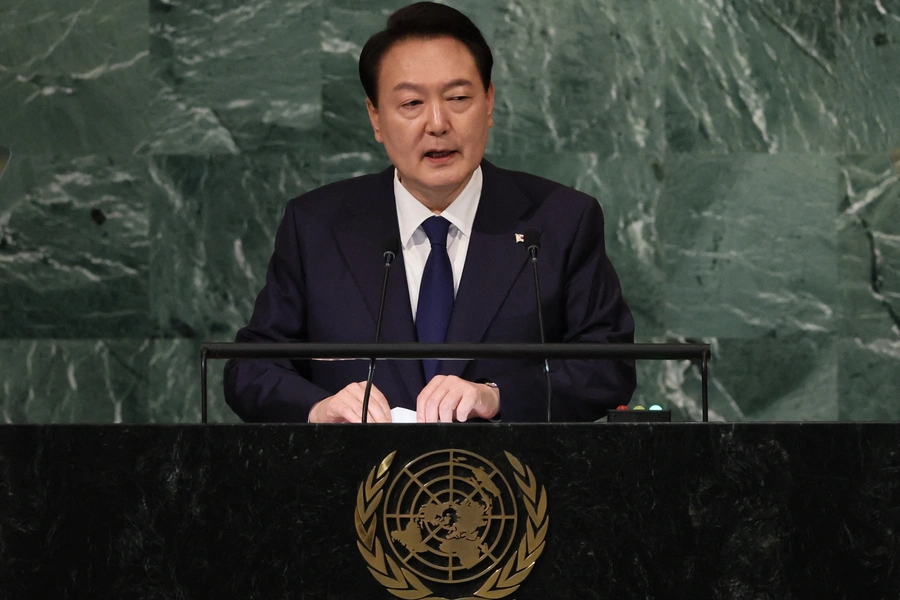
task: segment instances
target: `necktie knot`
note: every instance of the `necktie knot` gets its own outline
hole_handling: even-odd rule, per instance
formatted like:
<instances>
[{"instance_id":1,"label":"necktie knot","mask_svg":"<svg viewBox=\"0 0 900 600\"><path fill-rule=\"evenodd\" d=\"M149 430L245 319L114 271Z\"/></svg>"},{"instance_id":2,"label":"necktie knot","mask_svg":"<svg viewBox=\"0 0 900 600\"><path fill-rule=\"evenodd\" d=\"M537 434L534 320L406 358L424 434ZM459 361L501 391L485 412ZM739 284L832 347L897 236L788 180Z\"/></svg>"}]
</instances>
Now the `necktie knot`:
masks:
<instances>
[{"instance_id":1,"label":"necktie knot","mask_svg":"<svg viewBox=\"0 0 900 600\"><path fill-rule=\"evenodd\" d=\"M450 222L444 218L439 216L434 216L425 220L422 224L422 226L432 246L446 246L448 233L449 232Z\"/></svg>"}]
</instances>

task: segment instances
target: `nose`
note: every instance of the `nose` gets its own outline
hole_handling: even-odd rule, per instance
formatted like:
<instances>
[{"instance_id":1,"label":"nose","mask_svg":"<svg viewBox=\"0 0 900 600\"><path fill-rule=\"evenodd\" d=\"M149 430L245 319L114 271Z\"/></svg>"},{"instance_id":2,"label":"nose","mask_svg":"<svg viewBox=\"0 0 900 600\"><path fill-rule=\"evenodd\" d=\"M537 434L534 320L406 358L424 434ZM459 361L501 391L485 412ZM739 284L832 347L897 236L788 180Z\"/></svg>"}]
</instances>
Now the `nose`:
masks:
<instances>
[{"instance_id":1,"label":"nose","mask_svg":"<svg viewBox=\"0 0 900 600\"><path fill-rule=\"evenodd\" d=\"M437 136L441 136L446 134L449 128L449 121L443 103L439 102L434 102L430 104L427 114L426 132L431 135Z\"/></svg>"}]
</instances>

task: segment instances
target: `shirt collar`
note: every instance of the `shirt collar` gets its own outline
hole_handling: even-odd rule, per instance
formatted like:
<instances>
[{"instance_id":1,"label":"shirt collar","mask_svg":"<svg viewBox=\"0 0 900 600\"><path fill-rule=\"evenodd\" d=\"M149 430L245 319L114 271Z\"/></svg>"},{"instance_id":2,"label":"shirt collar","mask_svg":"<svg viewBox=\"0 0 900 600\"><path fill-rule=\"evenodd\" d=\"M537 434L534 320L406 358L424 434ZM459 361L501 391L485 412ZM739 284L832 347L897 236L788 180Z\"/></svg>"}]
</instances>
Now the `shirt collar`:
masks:
<instances>
[{"instance_id":1,"label":"shirt collar","mask_svg":"<svg viewBox=\"0 0 900 600\"><path fill-rule=\"evenodd\" d=\"M474 221L481 195L483 184L483 175L481 165L474 172L468 183L460 194L441 214L467 238L471 236ZM413 235L422 222L434 214L413 196L400 182L398 173L395 168L393 182L394 194L396 202L401 243L405 247L409 247Z\"/></svg>"}]
</instances>

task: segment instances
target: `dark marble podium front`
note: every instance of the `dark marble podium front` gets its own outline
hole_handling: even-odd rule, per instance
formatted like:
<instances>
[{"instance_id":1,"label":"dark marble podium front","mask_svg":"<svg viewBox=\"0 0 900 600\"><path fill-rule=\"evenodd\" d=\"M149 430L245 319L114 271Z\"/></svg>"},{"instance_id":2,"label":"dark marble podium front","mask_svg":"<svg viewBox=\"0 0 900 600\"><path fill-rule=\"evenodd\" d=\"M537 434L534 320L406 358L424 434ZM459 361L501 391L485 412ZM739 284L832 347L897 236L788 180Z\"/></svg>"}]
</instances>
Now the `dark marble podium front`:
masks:
<instances>
[{"instance_id":1,"label":"dark marble podium front","mask_svg":"<svg viewBox=\"0 0 900 600\"><path fill-rule=\"evenodd\" d=\"M515 599L653 598L900 598L900 424L794 424L280 426L0 426L0 598L260 598L392 599L370 575L359 552L353 519L359 483L392 450L409 457L444 448L466 449L498 462L508 450L533 469L535 479L547 488L550 524L546 549Z\"/></svg>"}]
</instances>

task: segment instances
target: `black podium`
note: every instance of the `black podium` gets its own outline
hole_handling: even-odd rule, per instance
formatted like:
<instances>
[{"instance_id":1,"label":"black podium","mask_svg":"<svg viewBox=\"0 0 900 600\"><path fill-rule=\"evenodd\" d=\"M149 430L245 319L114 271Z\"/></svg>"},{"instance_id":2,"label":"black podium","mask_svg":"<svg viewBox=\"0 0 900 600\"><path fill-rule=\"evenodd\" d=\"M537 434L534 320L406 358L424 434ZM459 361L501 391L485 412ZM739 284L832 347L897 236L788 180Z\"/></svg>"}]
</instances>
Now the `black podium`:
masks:
<instances>
[{"instance_id":1,"label":"black podium","mask_svg":"<svg viewBox=\"0 0 900 600\"><path fill-rule=\"evenodd\" d=\"M307 598L312 599L469 598L896 598L900 585L900 426L893 424L699 424L469 425L0 426L0 598ZM428 579L427 559L440 572L440 553L453 558L454 585Z\"/></svg>"}]
</instances>

